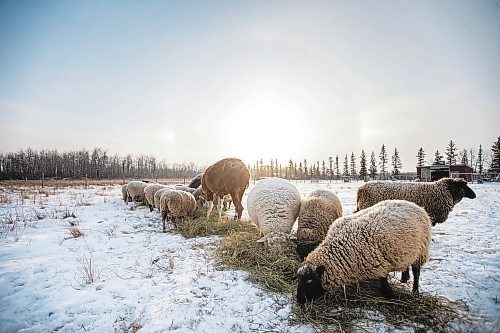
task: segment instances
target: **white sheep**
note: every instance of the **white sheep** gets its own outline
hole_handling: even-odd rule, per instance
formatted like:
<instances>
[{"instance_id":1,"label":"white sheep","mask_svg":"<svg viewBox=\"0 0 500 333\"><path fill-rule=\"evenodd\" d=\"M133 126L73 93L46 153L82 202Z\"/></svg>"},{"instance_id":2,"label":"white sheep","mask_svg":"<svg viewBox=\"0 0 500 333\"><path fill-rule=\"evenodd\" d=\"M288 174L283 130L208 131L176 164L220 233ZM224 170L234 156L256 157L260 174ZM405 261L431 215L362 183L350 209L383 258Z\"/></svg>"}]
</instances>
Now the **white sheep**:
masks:
<instances>
[{"instance_id":1,"label":"white sheep","mask_svg":"<svg viewBox=\"0 0 500 333\"><path fill-rule=\"evenodd\" d=\"M165 188L163 188L154 193L154 208L158 208L158 212L160 212L160 201L161 195L165 192L169 190L173 190L173 187L169 186L165 186Z\"/></svg>"},{"instance_id":2,"label":"white sheep","mask_svg":"<svg viewBox=\"0 0 500 333\"><path fill-rule=\"evenodd\" d=\"M147 204L150 209L150 211L153 211L154 206L155 208L154 201L154 197L155 193L161 189L166 188L166 186L165 185L157 184L151 184L144 188L144 191Z\"/></svg>"},{"instance_id":3,"label":"white sheep","mask_svg":"<svg viewBox=\"0 0 500 333\"><path fill-rule=\"evenodd\" d=\"M247 201L247 207L250 218L258 227L262 238L257 241L263 243L267 246L279 245L284 243L291 239L290 233L293 225L298 215L301 203L301 198L300 194L295 186L289 182L280 178L266 178L261 180L250 190Z\"/></svg>"},{"instance_id":4,"label":"white sheep","mask_svg":"<svg viewBox=\"0 0 500 333\"><path fill-rule=\"evenodd\" d=\"M316 189L309 193L302 201L298 218L297 241L297 251L301 259L305 258L311 251L318 246L325 237L331 224L338 218L342 216L343 211L341 202L334 192L326 189Z\"/></svg>"},{"instance_id":5,"label":"white sheep","mask_svg":"<svg viewBox=\"0 0 500 333\"><path fill-rule=\"evenodd\" d=\"M382 295L392 298L393 294L386 278L390 272L400 271L411 265L414 277L413 292L417 294L421 266L428 261L431 238L431 220L424 209L411 202L403 200L386 200L352 215L341 217L332 224L324 241L312 252L308 255L297 271L298 280L297 297L299 304L303 304L307 301L321 296L327 291L333 291L344 286L365 280L380 279Z\"/></svg>"},{"instance_id":6,"label":"white sheep","mask_svg":"<svg viewBox=\"0 0 500 333\"><path fill-rule=\"evenodd\" d=\"M141 202L145 204L147 204L147 202L145 196L144 189L150 184L140 181L130 181L127 186L127 190L129 198L133 201L137 202Z\"/></svg>"},{"instance_id":7,"label":"white sheep","mask_svg":"<svg viewBox=\"0 0 500 333\"><path fill-rule=\"evenodd\" d=\"M163 224L163 232L166 232L165 220L169 220L173 222L174 226L176 226L178 222L189 216L192 216L197 208L196 200L192 194L188 192L177 190L167 190L161 195L160 200L160 211L161 217Z\"/></svg>"}]
</instances>

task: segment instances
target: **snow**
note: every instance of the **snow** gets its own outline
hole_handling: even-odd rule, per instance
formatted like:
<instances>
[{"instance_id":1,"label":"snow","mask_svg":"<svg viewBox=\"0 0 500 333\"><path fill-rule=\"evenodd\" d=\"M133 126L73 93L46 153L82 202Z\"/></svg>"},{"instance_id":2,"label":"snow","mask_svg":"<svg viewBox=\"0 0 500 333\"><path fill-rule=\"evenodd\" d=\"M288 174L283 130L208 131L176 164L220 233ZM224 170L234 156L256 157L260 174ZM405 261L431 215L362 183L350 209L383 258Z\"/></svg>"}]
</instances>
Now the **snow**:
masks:
<instances>
[{"instance_id":1,"label":"snow","mask_svg":"<svg viewBox=\"0 0 500 333\"><path fill-rule=\"evenodd\" d=\"M49 189L48 195L34 188L0 188L1 198L11 198L0 205L0 332L80 331L93 332L126 331L157 332L163 331L186 332L248 332L257 331L312 332L315 328L305 325L292 325L293 303L290 295L270 293L247 281L245 272L219 269L214 262L213 253L218 241L217 237L186 239L176 234L162 233L158 214L144 207L125 204L121 198L121 186ZM478 197L474 200L464 199L456 206L446 222L433 228L431 262L421 271L421 290L464 302L472 319L472 330L500 331L500 272L500 184L471 184ZM354 210L356 190L362 183L296 182L302 196L315 188L330 188L338 194L346 214ZM374 312L372 324L380 331L391 329L378 314ZM71 239L68 227L75 225L85 235ZM90 266L94 269L91 280L84 270ZM371 326L368 318L361 326ZM245 207L243 218L249 218Z\"/></svg>"}]
</instances>

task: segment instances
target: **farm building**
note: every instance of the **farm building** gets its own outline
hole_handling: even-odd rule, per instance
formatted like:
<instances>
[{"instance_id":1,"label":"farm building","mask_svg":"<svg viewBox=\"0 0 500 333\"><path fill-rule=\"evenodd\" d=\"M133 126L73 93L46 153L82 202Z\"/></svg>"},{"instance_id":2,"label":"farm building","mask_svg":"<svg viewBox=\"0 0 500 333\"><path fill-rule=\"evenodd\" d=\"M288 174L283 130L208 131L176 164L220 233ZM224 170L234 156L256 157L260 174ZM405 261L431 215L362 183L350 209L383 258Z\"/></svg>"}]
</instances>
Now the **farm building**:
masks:
<instances>
[{"instance_id":1,"label":"farm building","mask_svg":"<svg viewBox=\"0 0 500 333\"><path fill-rule=\"evenodd\" d=\"M459 178L463 178L470 182L473 180L473 169L466 165L432 165L430 166L425 166L417 167L417 178L423 181L434 181L446 177Z\"/></svg>"}]
</instances>

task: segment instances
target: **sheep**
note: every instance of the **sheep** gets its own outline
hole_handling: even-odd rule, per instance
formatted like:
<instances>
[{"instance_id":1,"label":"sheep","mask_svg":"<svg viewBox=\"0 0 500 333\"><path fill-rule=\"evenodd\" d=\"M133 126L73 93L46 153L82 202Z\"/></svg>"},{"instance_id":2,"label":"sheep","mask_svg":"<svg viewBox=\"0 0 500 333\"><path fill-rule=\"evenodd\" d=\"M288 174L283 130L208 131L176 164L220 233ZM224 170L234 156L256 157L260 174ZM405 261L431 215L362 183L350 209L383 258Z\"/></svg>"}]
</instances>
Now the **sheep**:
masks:
<instances>
[{"instance_id":1,"label":"sheep","mask_svg":"<svg viewBox=\"0 0 500 333\"><path fill-rule=\"evenodd\" d=\"M461 201L464 196L473 200L476 196L473 190L467 186L467 182L462 179L444 178L432 183L413 183L381 182L379 181L366 183L357 190L357 211L371 206L381 201L391 199L398 199L411 201L424 208L430 216L433 226L439 223L445 222L449 214L457 203Z\"/></svg>"},{"instance_id":2,"label":"sheep","mask_svg":"<svg viewBox=\"0 0 500 333\"><path fill-rule=\"evenodd\" d=\"M250 218L259 228L261 238L256 242L263 243L266 247L281 245L291 239L290 233L293 225L299 213L301 202L301 198L300 194L295 186L289 182L280 178L266 178L261 180L250 190L247 200L247 207Z\"/></svg>"},{"instance_id":3,"label":"sheep","mask_svg":"<svg viewBox=\"0 0 500 333\"><path fill-rule=\"evenodd\" d=\"M154 196L157 191L161 189L165 188L165 185L157 184L151 184L144 188L144 191L146 199L147 204L150 209L150 212L152 212L154 207L155 207L154 200Z\"/></svg>"},{"instance_id":4,"label":"sheep","mask_svg":"<svg viewBox=\"0 0 500 333\"><path fill-rule=\"evenodd\" d=\"M147 183L140 181L130 181L127 186L127 190L129 198L133 201L140 202L141 202L147 205L144 190L148 185Z\"/></svg>"},{"instance_id":5,"label":"sheep","mask_svg":"<svg viewBox=\"0 0 500 333\"><path fill-rule=\"evenodd\" d=\"M128 184L124 184L121 189L122 191L122 195L123 199L127 205L128 203L128 195L127 188Z\"/></svg>"},{"instance_id":6,"label":"sheep","mask_svg":"<svg viewBox=\"0 0 500 333\"><path fill-rule=\"evenodd\" d=\"M200 185L201 187L201 182L203 175L203 173L199 173L201 174L196 175L191 181L188 186L189 187L197 189Z\"/></svg>"},{"instance_id":7,"label":"sheep","mask_svg":"<svg viewBox=\"0 0 500 333\"><path fill-rule=\"evenodd\" d=\"M196 201L194 197L191 193L183 191L177 190L167 190L161 195L160 200L160 211L161 217L163 224L163 232L166 232L165 220L168 219L172 221L175 226L179 220L183 220L185 217L190 216L194 213L197 207Z\"/></svg>"},{"instance_id":8,"label":"sheep","mask_svg":"<svg viewBox=\"0 0 500 333\"><path fill-rule=\"evenodd\" d=\"M250 171L240 159L232 158L226 158L217 162L206 169L202 177L202 190L208 205L207 218L208 219L212 210L214 196L221 198L226 194L230 194L234 202L236 212L235 219L241 220L243 208L241 202L244 192L249 185L250 175ZM218 202L217 209L220 221L221 219L222 209L222 205Z\"/></svg>"},{"instance_id":9,"label":"sheep","mask_svg":"<svg viewBox=\"0 0 500 333\"><path fill-rule=\"evenodd\" d=\"M297 241L297 252L302 261L312 250L318 246L325 237L331 224L343 214L342 205L339 199L335 193L329 190L323 189L318 189L309 193L302 201L298 218Z\"/></svg>"},{"instance_id":10,"label":"sheep","mask_svg":"<svg viewBox=\"0 0 500 333\"><path fill-rule=\"evenodd\" d=\"M160 212L160 199L162 194L168 190L173 190L173 187L167 186L166 187L161 189L156 192L155 191L154 198L154 207L158 209L158 212Z\"/></svg>"},{"instance_id":11,"label":"sheep","mask_svg":"<svg viewBox=\"0 0 500 333\"><path fill-rule=\"evenodd\" d=\"M473 199L477 196L472 189L468 186L465 180L457 178L443 178L439 180L431 183L413 183L375 182L369 182L360 187L357 192L357 211L371 206L383 200L392 199L398 199L411 201L424 208L430 216L433 227L438 223L445 222L449 214L457 203L464 197ZM402 273L401 282L407 282L409 278L409 267Z\"/></svg>"},{"instance_id":12,"label":"sheep","mask_svg":"<svg viewBox=\"0 0 500 333\"><path fill-rule=\"evenodd\" d=\"M301 305L308 301L321 296L327 291L333 291L343 286L365 280L378 278L381 284L381 292L384 297L389 298L393 297L393 292L387 281L387 277L390 272L402 270L411 265L414 277L413 286L413 293L418 294L420 267L429 260L429 252L431 237L431 221L426 211L422 208L411 202L403 200L387 200L351 215L342 217L336 220L330 227L326 237L320 245L308 255L297 271L298 282L297 293L297 301Z\"/></svg>"}]
</instances>

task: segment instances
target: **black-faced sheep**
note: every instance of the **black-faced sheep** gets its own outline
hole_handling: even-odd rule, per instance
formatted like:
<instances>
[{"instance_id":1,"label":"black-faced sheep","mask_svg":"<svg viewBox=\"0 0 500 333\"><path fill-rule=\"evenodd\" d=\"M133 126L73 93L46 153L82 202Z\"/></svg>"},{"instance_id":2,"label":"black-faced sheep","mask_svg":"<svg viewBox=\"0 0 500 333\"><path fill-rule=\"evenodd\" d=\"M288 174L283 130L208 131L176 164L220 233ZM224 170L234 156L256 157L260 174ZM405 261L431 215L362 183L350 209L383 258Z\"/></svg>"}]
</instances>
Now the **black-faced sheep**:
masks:
<instances>
[{"instance_id":1,"label":"black-faced sheep","mask_svg":"<svg viewBox=\"0 0 500 333\"><path fill-rule=\"evenodd\" d=\"M402 200L386 200L352 215L341 217L332 224L325 239L314 251L309 254L297 271L298 280L297 299L300 304L321 296L327 291L333 291L343 286L365 280L379 279L381 286L381 293L386 297L392 297L393 293L386 278L390 272L399 271L411 265L414 275L413 292L418 294L418 286L421 266L428 261L431 236L431 220L424 209L411 202Z\"/></svg>"},{"instance_id":2,"label":"black-faced sheep","mask_svg":"<svg viewBox=\"0 0 500 333\"><path fill-rule=\"evenodd\" d=\"M181 221L185 218L192 215L195 211L197 207L195 198L191 193L183 191L177 190L167 190L161 195L160 200L160 211L161 217L163 224L163 232L166 232L165 220L173 221L175 227L179 221Z\"/></svg>"},{"instance_id":3,"label":"black-faced sheep","mask_svg":"<svg viewBox=\"0 0 500 333\"><path fill-rule=\"evenodd\" d=\"M297 241L297 252L302 260L322 242L326 235L331 224L338 218L342 216L342 205L338 197L334 192L324 189L318 189L311 192L303 199L301 204L298 218Z\"/></svg>"},{"instance_id":4,"label":"black-faced sheep","mask_svg":"<svg viewBox=\"0 0 500 333\"><path fill-rule=\"evenodd\" d=\"M280 178L266 178L261 180L250 190L247 200L247 206L249 215L252 222L256 224L260 231L261 237L257 242L264 243L265 246L275 246L280 245L289 241L292 227L299 213L301 202L301 198L300 194L295 186L289 182Z\"/></svg>"},{"instance_id":5,"label":"black-faced sheep","mask_svg":"<svg viewBox=\"0 0 500 333\"><path fill-rule=\"evenodd\" d=\"M430 216L433 225L444 222L455 205L462 200L463 196L474 200L476 196L472 189L467 186L467 181L460 179L444 178L435 182L429 183L415 183L383 182L377 181L373 182L369 182L360 187L357 192L357 211L367 208L381 201L386 200L395 199L411 201L424 208Z\"/></svg>"},{"instance_id":6,"label":"black-faced sheep","mask_svg":"<svg viewBox=\"0 0 500 333\"><path fill-rule=\"evenodd\" d=\"M213 207L213 203L214 195L222 199L226 194L230 194L235 205L236 215L235 217L240 221L243 209L241 202L245 191L248 186L250 177L250 171L240 159L232 158L227 158L217 162L206 169L202 177L202 189L208 205L207 218L209 217ZM217 208L219 219L221 219L222 209L222 205L218 203Z\"/></svg>"},{"instance_id":7,"label":"black-faced sheep","mask_svg":"<svg viewBox=\"0 0 500 333\"><path fill-rule=\"evenodd\" d=\"M195 189L201 186L202 176L203 178L203 173L200 173L193 178L187 186Z\"/></svg>"}]
</instances>

